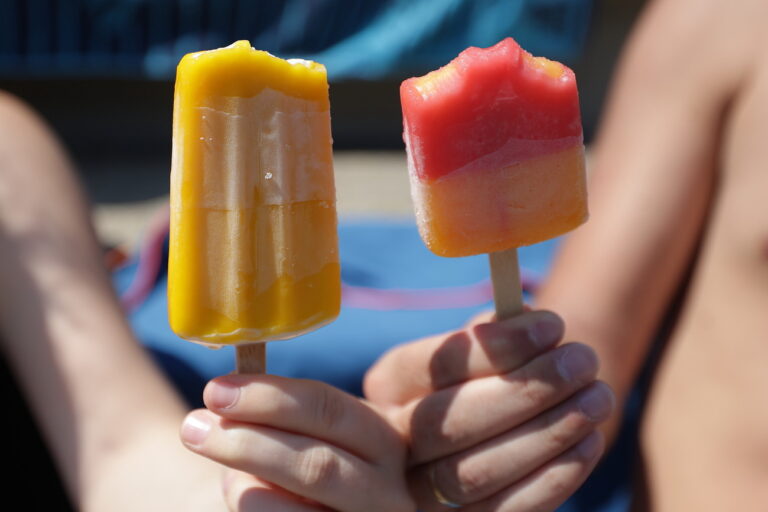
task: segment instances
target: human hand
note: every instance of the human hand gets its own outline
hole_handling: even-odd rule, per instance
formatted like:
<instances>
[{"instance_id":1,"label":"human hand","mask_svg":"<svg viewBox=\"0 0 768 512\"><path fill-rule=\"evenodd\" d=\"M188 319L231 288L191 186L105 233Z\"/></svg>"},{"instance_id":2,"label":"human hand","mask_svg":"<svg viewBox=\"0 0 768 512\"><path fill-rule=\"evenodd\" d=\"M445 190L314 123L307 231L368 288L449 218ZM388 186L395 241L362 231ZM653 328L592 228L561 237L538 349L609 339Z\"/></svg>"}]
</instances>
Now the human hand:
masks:
<instances>
[{"instance_id":1,"label":"human hand","mask_svg":"<svg viewBox=\"0 0 768 512\"><path fill-rule=\"evenodd\" d=\"M364 387L367 398L379 407L410 444L408 483L419 509L428 512L445 511L458 506L467 511L519 512L553 510L581 485L596 464L604 449L604 439L595 426L608 418L614 407L613 394L606 384L594 381L599 367L594 352L585 345L573 343L555 347L563 335L563 322L553 313L540 311L526 313L504 321L471 324L462 330L401 346L384 355L367 374Z\"/></svg>"},{"instance_id":2,"label":"human hand","mask_svg":"<svg viewBox=\"0 0 768 512\"><path fill-rule=\"evenodd\" d=\"M276 512L291 511L409 512L415 510L405 483L405 447L399 435L376 410L362 401L331 386L316 381L290 379L267 375L231 375L213 379L204 390L204 401L209 410L195 410L187 416L181 431L182 440L188 448L229 468L224 480L224 495L230 510L242 512L267 510Z\"/></svg>"}]
</instances>

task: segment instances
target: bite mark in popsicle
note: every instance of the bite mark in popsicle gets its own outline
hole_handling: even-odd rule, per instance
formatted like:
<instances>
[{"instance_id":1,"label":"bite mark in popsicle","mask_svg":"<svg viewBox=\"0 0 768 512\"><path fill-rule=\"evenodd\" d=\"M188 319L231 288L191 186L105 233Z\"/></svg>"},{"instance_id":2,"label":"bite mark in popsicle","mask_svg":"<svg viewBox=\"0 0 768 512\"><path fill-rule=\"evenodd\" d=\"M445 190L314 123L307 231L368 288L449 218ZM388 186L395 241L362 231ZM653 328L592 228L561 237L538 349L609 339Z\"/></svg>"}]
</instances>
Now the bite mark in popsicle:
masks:
<instances>
[{"instance_id":1,"label":"bite mark in popsicle","mask_svg":"<svg viewBox=\"0 0 768 512\"><path fill-rule=\"evenodd\" d=\"M340 304L340 283L327 78L323 65L303 60L286 61L253 48L244 40L229 47L186 55L178 65L174 113L174 137L171 182L171 225L169 267L169 319L172 329L181 337L211 346L262 342L293 337L330 322L338 315Z\"/></svg>"},{"instance_id":2,"label":"bite mark in popsicle","mask_svg":"<svg viewBox=\"0 0 768 512\"><path fill-rule=\"evenodd\" d=\"M424 76L404 80L400 90L412 193L420 232L425 243L434 253L443 256L464 256L488 253L495 255L564 234L586 221L588 215L583 140L575 76L565 65L526 53L513 39L507 38L489 49L468 48L449 64Z\"/></svg>"}]
</instances>

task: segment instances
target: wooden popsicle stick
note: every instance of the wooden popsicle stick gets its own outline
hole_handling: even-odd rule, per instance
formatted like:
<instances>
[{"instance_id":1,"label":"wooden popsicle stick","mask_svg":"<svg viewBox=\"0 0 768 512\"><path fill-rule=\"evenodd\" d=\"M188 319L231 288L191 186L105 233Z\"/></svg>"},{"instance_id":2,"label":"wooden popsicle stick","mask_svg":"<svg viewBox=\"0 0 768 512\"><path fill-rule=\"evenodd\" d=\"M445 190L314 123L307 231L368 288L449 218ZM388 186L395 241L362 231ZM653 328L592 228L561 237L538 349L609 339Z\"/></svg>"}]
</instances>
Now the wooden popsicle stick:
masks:
<instances>
[{"instance_id":1,"label":"wooden popsicle stick","mask_svg":"<svg viewBox=\"0 0 768 512\"><path fill-rule=\"evenodd\" d=\"M253 344L236 345L236 374L262 374L266 373L266 343L251 343Z\"/></svg>"},{"instance_id":2,"label":"wooden popsicle stick","mask_svg":"<svg viewBox=\"0 0 768 512\"><path fill-rule=\"evenodd\" d=\"M489 258L497 320L502 320L516 316L524 311L523 294L520 277L520 273L516 248L490 253Z\"/></svg>"}]
</instances>

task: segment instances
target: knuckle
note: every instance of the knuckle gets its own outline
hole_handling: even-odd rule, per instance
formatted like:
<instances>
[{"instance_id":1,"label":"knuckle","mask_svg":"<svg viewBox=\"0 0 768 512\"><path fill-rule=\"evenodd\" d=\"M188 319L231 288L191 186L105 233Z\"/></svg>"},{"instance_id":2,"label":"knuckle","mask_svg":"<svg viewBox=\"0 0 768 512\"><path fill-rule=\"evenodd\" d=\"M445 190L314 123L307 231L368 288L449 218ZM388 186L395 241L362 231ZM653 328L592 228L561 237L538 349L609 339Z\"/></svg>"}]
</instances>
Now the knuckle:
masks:
<instances>
[{"instance_id":1,"label":"knuckle","mask_svg":"<svg viewBox=\"0 0 768 512\"><path fill-rule=\"evenodd\" d=\"M542 483L548 494L552 496L564 496L570 494L576 483L575 477L563 471L558 471L554 468L542 474Z\"/></svg>"},{"instance_id":2,"label":"knuckle","mask_svg":"<svg viewBox=\"0 0 768 512\"><path fill-rule=\"evenodd\" d=\"M577 431L576 429L565 427L561 424L556 424L548 427L547 432L548 444L558 450L561 451L567 448L573 444L575 440L574 436Z\"/></svg>"},{"instance_id":3,"label":"knuckle","mask_svg":"<svg viewBox=\"0 0 768 512\"><path fill-rule=\"evenodd\" d=\"M591 426L587 418L577 411L568 409L563 411L561 407L546 412L544 417L546 428L545 432L547 445L561 452L573 445L578 440L578 436L584 433L585 428Z\"/></svg>"},{"instance_id":4,"label":"knuckle","mask_svg":"<svg viewBox=\"0 0 768 512\"><path fill-rule=\"evenodd\" d=\"M541 378L535 376L531 374L530 367L524 367L519 376L519 388L518 393L531 407L538 407L547 402L550 397L550 393L546 386L543 385Z\"/></svg>"},{"instance_id":5,"label":"knuckle","mask_svg":"<svg viewBox=\"0 0 768 512\"><path fill-rule=\"evenodd\" d=\"M330 387L324 386L320 386L314 398L314 408L315 418L319 425L328 430L333 430L341 422L344 415L344 404L336 394L332 392Z\"/></svg>"},{"instance_id":6,"label":"knuckle","mask_svg":"<svg viewBox=\"0 0 768 512\"><path fill-rule=\"evenodd\" d=\"M495 368L512 370L531 356L535 352L533 343L526 325L520 323L518 319L512 319L502 331L497 327L490 330L484 325L476 326L475 335L485 351L491 363Z\"/></svg>"},{"instance_id":7,"label":"knuckle","mask_svg":"<svg viewBox=\"0 0 768 512\"><path fill-rule=\"evenodd\" d=\"M449 395L435 394L424 399L416 406L410 419L410 435L411 445L416 452L429 452L437 446L462 442L466 434L458 423L457 419L449 416L448 412L449 404L445 402L451 399Z\"/></svg>"},{"instance_id":8,"label":"knuckle","mask_svg":"<svg viewBox=\"0 0 768 512\"><path fill-rule=\"evenodd\" d=\"M248 464L253 459L253 447L247 435L240 429L230 429L226 438L226 442L218 447L219 455L219 459L229 465L240 467Z\"/></svg>"},{"instance_id":9,"label":"knuckle","mask_svg":"<svg viewBox=\"0 0 768 512\"><path fill-rule=\"evenodd\" d=\"M429 362L429 371L437 388L467 377L466 362L466 355L469 351L470 340L462 333L458 333L449 337L433 354Z\"/></svg>"},{"instance_id":10,"label":"knuckle","mask_svg":"<svg viewBox=\"0 0 768 512\"><path fill-rule=\"evenodd\" d=\"M254 393L246 386L240 401L244 407L247 407L252 413L265 419L278 415L287 413L284 393L278 389L272 386L260 386L258 389L258 394Z\"/></svg>"},{"instance_id":11,"label":"knuckle","mask_svg":"<svg viewBox=\"0 0 768 512\"><path fill-rule=\"evenodd\" d=\"M466 460L458 464L455 469L451 473L455 475L455 488L459 490L461 495L460 497L462 502L470 503L486 497L492 491L495 478L495 474L492 468L487 464L474 462Z\"/></svg>"},{"instance_id":12,"label":"knuckle","mask_svg":"<svg viewBox=\"0 0 768 512\"><path fill-rule=\"evenodd\" d=\"M340 471L340 464L334 452L328 446L317 446L306 450L301 454L298 461L297 476L300 484L305 487L312 489L316 489L329 486L338 478Z\"/></svg>"}]
</instances>

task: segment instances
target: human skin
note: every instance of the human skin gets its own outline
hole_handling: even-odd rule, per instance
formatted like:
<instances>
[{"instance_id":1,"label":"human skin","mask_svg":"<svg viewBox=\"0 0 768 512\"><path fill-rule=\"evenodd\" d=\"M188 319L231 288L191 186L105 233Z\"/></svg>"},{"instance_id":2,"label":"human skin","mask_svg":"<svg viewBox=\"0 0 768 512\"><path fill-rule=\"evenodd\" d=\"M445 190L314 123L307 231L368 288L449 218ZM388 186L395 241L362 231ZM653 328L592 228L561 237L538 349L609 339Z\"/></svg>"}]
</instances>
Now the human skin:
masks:
<instances>
[{"instance_id":1,"label":"human skin","mask_svg":"<svg viewBox=\"0 0 768 512\"><path fill-rule=\"evenodd\" d=\"M221 464L215 464L182 448L177 428L186 414L184 405L133 337L111 287L89 219L87 204L66 154L45 125L31 110L9 95L0 95L0 336L4 358L8 359L51 449L72 501L79 510L202 510L374 510L406 512L416 506L406 488L406 463L411 464L410 481L419 501L432 500L423 510L440 510L424 480L426 464L439 461L437 479L452 499L485 499L514 485L531 488L517 497L517 510L537 510L563 500L588 474L602 451L602 437L594 432L597 424L612 412L611 391L594 381L598 364L590 348L574 344L553 350L562 335L562 322L552 314L530 313L508 322L477 322L462 330L406 345L389 353L368 377L365 389L383 405L365 402L319 382L264 376L228 376L213 380L203 396L209 410L190 413L180 435L188 448ZM518 464L502 467L469 496L451 494L465 455L487 461L487 453L471 448L501 434L509 434L502 446L523 448L527 454ZM459 438L430 442L434 415L443 416ZM461 396L500 401L494 414L477 423L476 401L448 399ZM463 347L471 350L469 374L455 374L465 361ZM237 404L226 401L224 390L237 390ZM414 442L410 461L406 460L406 434ZM544 331L533 337L534 325L543 323ZM446 367L430 367L435 357ZM523 478L538 468L543 470L533 478ZM222 464L230 467L222 481ZM511 502L503 497L501 511ZM414 437L403 427L416 428Z\"/></svg>"},{"instance_id":2,"label":"human skin","mask_svg":"<svg viewBox=\"0 0 768 512\"><path fill-rule=\"evenodd\" d=\"M0 92L0 335L2 349L44 435L73 504L82 511L159 510L225 510L219 483L220 468L189 453L178 441L178 425L185 413L184 405L141 348L132 335L111 286L89 218L87 204L65 152L37 114L11 96Z\"/></svg>"},{"instance_id":3,"label":"human skin","mask_svg":"<svg viewBox=\"0 0 768 512\"><path fill-rule=\"evenodd\" d=\"M404 475L405 445L399 435L374 408L355 397L322 382L266 375L243 375L217 377L207 385L204 394L205 409L188 414L180 435L188 448L229 468L225 481L225 496L231 510L246 511L267 510L306 511L319 510L389 512L416 511L407 490Z\"/></svg>"},{"instance_id":4,"label":"human skin","mask_svg":"<svg viewBox=\"0 0 768 512\"><path fill-rule=\"evenodd\" d=\"M347 479L338 483L357 488L360 500L352 503L350 491L330 493L342 510L387 510L408 512L413 506L405 485L404 470L405 444L377 412L358 400L319 382L264 376L244 388L241 403L255 403L244 416L240 408L221 403L222 378L206 389L206 404L228 418L217 422L205 444L201 428L214 413L198 410L196 421L181 432L188 447L204 451L211 446L238 447L252 444L253 436L272 441L270 452L264 443L244 468L267 476L283 485L280 489L255 477L232 471L225 474L221 465L191 453L179 441L179 427L188 410L133 336L102 262L100 250L90 222L87 203L64 150L40 118L18 100L0 92L0 336L3 351L44 435L75 509L86 511L182 511L267 510L279 512L308 509L306 499L328 482L325 462L346 446L352 450L337 468ZM351 408L347 429L331 432L344 438L327 440L329 425L322 421L334 411L320 406L322 396L338 397ZM243 421L261 421L261 429L241 426ZM269 452L268 465L253 466ZM230 463L244 458L230 450ZM217 434L231 442L212 443ZM219 462L223 462L228 452L222 450Z\"/></svg>"},{"instance_id":5,"label":"human skin","mask_svg":"<svg viewBox=\"0 0 768 512\"><path fill-rule=\"evenodd\" d=\"M595 466L604 449L603 435L596 428L613 412L613 394L605 384L594 379L599 365L592 350L579 343L562 343L563 323L552 312L536 311L498 322L487 315L473 321L463 329L403 345L385 354L367 373L364 387L366 397L379 408L409 444L408 483L419 509L428 512L450 510L436 499L435 488L448 500L471 512L527 512L553 510L578 488Z\"/></svg>"},{"instance_id":6,"label":"human skin","mask_svg":"<svg viewBox=\"0 0 768 512\"><path fill-rule=\"evenodd\" d=\"M768 403L768 374L765 370L768 294L768 176L765 120L768 116L768 58L763 23L768 17L768 3L750 0L728 4L707 0L659 0L649 5L627 47L593 152L590 186L590 221L570 236L556 261L550 278L537 298L537 306L556 310L565 318L569 337L585 340L597 351L602 363L600 376L616 390L620 404L624 402L676 292L684 286L682 304L653 379L641 431L644 488L638 488L636 510L675 511L763 510L768 502ZM618 417L604 427L609 440L615 435Z\"/></svg>"},{"instance_id":7,"label":"human skin","mask_svg":"<svg viewBox=\"0 0 768 512\"><path fill-rule=\"evenodd\" d=\"M625 52L599 136L593 148L590 184L590 221L570 235L537 299L536 306L559 312L567 326L566 339L583 340L595 349L601 362L600 378L610 384L623 405L677 291L684 285L683 303L654 379L641 431L641 451L646 488L638 488L636 510L760 511L768 501L768 409L765 405L768 377L765 371L768 292L768 182L765 120L768 116L768 60L763 25L768 16L768 4L760 0L724 3L713 0L657 0L649 5ZM468 499L497 475L487 472L494 464L475 465L476 475L463 482L451 455L441 457L439 445L433 454L421 455L414 449L411 483L418 502L427 510L448 510L435 502L419 462L435 455L454 476L454 500ZM441 392L440 385L398 381L393 377L407 375L402 364L387 367L389 355L373 370L365 389L406 436L413 436L413 426L399 401L423 397L398 391L376 397L376 380L419 390ZM610 442L615 436L619 419L615 417L602 429ZM524 505L510 503L509 510L521 510ZM442 345L449 335L432 342Z\"/></svg>"},{"instance_id":8,"label":"human skin","mask_svg":"<svg viewBox=\"0 0 768 512\"><path fill-rule=\"evenodd\" d=\"M260 510L259 506L308 512L318 510L404 512L417 509L427 512L449 510L437 501L432 483L440 489L443 496L469 511L526 512L553 510L582 483L603 453L603 437L596 427L613 412L613 394L605 384L594 380L598 367L594 352L583 344L569 343L558 346L563 332L562 320L550 312L530 312L500 323L481 318L462 329L405 344L386 353L365 376L365 401L323 384L264 375L235 375L215 379L206 387L204 398L207 410L193 411L186 419L181 436L190 449L230 468L225 494L231 510Z\"/></svg>"}]
</instances>

